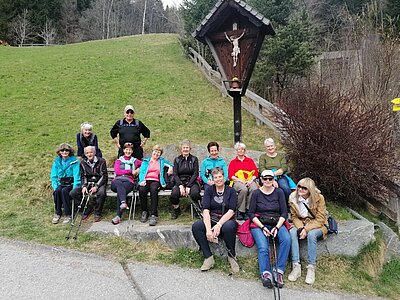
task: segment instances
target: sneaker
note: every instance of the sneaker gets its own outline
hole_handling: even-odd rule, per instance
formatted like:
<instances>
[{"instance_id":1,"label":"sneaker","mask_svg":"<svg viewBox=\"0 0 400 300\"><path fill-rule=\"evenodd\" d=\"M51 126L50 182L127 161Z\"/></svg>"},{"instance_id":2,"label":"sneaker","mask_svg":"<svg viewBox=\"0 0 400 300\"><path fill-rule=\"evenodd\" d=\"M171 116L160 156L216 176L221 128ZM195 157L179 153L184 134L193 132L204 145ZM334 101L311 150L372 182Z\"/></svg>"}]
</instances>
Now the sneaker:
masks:
<instances>
[{"instance_id":1,"label":"sneaker","mask_svg":"<svg viewBox=\"0 0 400 300\"><path fill-rule=\"evenodd\" d=\"M283 288L284 285L283 280L283 274L280 272L278 272L274 271L274 280L275 286L279 288Z\"/></svg>"},{"instance_id":2,"label":"sneaker","mask_svg":"<svg viewBox=\"0 0 400 300\"><path fill-rule=\"evenodd\" d=\"M158 217L154 216L156 215L151 215L149 219L149 226L154 226L156 225L158 221Z\"/></svg>"},{"instance_id":3,"label":"sneaker","mask_svg":"<svg viewBox=\"0 0 400 300\"><path fill-rule=\"evenodd\" d=\"M314 265L309 264L307 267L307 272L305 282L310 285L314 284L315 280L315 274L316 266Z\"/></svg>"},{"instance_id":4,"label":"sneaker","mask_svg":"<svg viewBox=\"0 0 400 300\"><path fill-rule=\"evenodd\" d=\"M122 202L120 206L121 211L122 210L126 209L124 210L129 210L129 209L128 205L124 202Z\"/></svg>"},{"instance_id":5,"label":"sneaker","mask_svg":"<svg viewBox=\"0 0 400 300\"><path fill-rule=\"evenodd\" d=\"M147 222L148 218L148 213L147 211L143 211L142 214L140 221L140 222L144 223Z\"/></svg>"},{"instance_id":6,"label":"sneaker","mask_svg":"<svg viewBox=\"0 0 400 300\"><path fill-rule=\"evenodd\" d=\"M120 223L121 222L121 218L118 216L115 217L111 220L112 224L116 225Z\"/></svg>"},{"instance_id":7,"label":"sneaker","mask_svg":"<svg viewBox=\"0 0 400 300\"><path fill-rule=\"evenodd\" d=\"M273 288L272 277L271 273L267 271L263 274L262 278L262 282L263 286L271 289Z\"/></svg>"},{"instance_id":8,"label":"sneaker","mask_svg":"<svg viewBox=\"0 0 400 300\"><path fill-rule=\"evenodd\" d=\"M181 214L181 210L179 206L178 208L173 208L171 214L171 219L174 219L172 220L179 218L177 217Z\"/></svg>"},{"instance_id":9,"label":"sneaker","mask_svg":"<svg viewBox=\"0 0 400 300\"><path fill-rule=\"evenodd\" d=\"M228 256L228 261L231 267L232 272L234 273L238 273L240 270L240 268L238 264L236 259L232 257Z\"/></svg>"},{"instance_id":10,"label":"sneaker","mask_svg":"<svg viewBox=\"0 0 400 300\"><path fill-rule=\"evenodd\" d=\"M96 215L95 213L94 218L94 222L100 222L101 220L101 216L100 215Z\"/></svg>"},{"instance_id":11,"label":"sneaker","mask_svg":"<svg viewBox=\"0 0 400 300\"><path fill-rule=\"evenodd\" d=\"M205 259L201 267L201 271L207 271L213 267L215 263L213 255L211 255L211 256Z\"/></svg>"},{"instance_id":12,"label":"sneaker","mask_svg":"<svg viewBox=\"0 0 400 300\"><path fill-rule=\"evenodd\" d=\"M288 277L288 280L294 282L301 276L301 267L300 263L293 263L292 268L292 270Z\"/></svg>"},{"instance_id":13,"label":"sneaker","mask_svg":"<svg viewBox=\"0 0 400 300\"><path fill-rule=\"evenodd\" d=\"M71 221L71 216L65 216L65 217L62 223L65 224L69 224Z\"/></svg>"},{"instance_id":14,"label":"sneaker","mask_svg":"<svg viewBox=\"0 0 400 300\"><path fill-rule=\"evenodd\" d=\"M56 214L53 216L52 223L53 224L58 224L61 217L60 215Z\"/></svg>"}]
</instances>

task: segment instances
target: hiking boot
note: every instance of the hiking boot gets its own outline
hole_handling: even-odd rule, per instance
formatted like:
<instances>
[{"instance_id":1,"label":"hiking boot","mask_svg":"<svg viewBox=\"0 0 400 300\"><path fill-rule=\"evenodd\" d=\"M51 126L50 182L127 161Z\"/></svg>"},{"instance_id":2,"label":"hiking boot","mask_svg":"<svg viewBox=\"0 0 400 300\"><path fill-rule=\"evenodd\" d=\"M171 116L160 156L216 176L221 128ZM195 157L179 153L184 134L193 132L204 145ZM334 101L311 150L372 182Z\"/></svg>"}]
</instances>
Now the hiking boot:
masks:
<instances>
[{"instance_id":1,"label":"hiking boot","mask_svg":"<svg viewBox=\"0 0 400 300\"><path fill-rule=\"evenodd\" d=\"M231 267L232 272L234 273L238 273L240 270L240 268L235 258L228 256L228 261Z\"/></svg>"},{"instance_id":2,"label":"hiking boot","mask_svg":"<svg viewBox=\"0 0 400 300\"><path fill-rule=\"evenodd\" d=\"M211 255L211 256L205 259L201 267L201 271L207 271L213 267L215 263L213 255Z\"/></svg>"},{"instance_id":3,"label":"hiking boot","mask_svg":"<svg viewBox=\"0 0 400 300\"><path fill-rule=\"evenodd\" d=\"M121 202L120 209L122 210L126 209L124 210L129 210L129 208L127 204L125 203L127 202Z\"/></svg>"},{"instance_id":4,"label":"hiking boot","mask_svg":"<svg viewBox=\"0 0 400 300\"><path fill-rule=\"evenodd\" d=\"M316 266L314 265L309 264L307 267L307 272L305 282L308 284L312 285L315 281L315 274Z\"/></svg>"},{"instance_id":5,"label":"hiking boot","mask_svg":"<svg viewBox=\"0 0 400 300\"><path fill-rule=\"evenodd\" d=\"M271 273L267 271L263 274L261 281L262 279L262 282L263 286L268 288L271 289L273 288L272 277Z\"/></svg>"},{"instance_id":6,"label":"hiking boot","mask_svg":"<svg viewBox=\"0 0 400 300\"><path fill-rule=\"evenodd\" d=\"M71 216L65 216L65 217L62 223L65 224L69 224L71 221Z\"/></svg>"},{"instance_id":7,"label":"hiking boot","mask_svg":"<svg viewBox=\"0 0 400 300\"><path fill-rule=\"evenodd\" d=\"M115 217L111 220L112 224L116 225L120 223L121 221L121 217L117 216Z\"/></svg>"},{"instance_id":8,"label":"hiking boot","mask_svg":"<svg viewBox=\"0 0 400 300\"><path fill-rule=\"evenodd\" d=\"M276 271L274 271L274 280L275 286L279 288L283 288L284 285L283 280L283 273Z\"/></svg>"},{"instance_id":9,"label":"hiking boot","mask_svg":"<svg viewBox=\"0 0 400 300\"><path fill-rule=\"evenodd\" d=\"M154 226L156 225L158 221L158 217L154 216L156 215L151 215L149 219L149 226Z\"/></svg>"},{"instance_id":10,"label":"hiking boot","mask_svg":"<svg viewBox=\"0 0 400 300\"><path fill-rule=\"evenodd\" d=\"M144 223L147 222L148 218L148 213L147 211L143 211L141 217L140 222Z\"/></svg>"},{"instance_id":11,"label":"hiking boot","mask_svg":"<svg viewBox=\"0 0 400 300\"><path fill-rule=\"evenodd\" d=\"M235 218L239 221L245 220L244 219L245 213L238 211L237 214L237 218Z\"/></svg>"},{"instance_id":12,"label":"hiking boot","mask_svg":"<svg viewBox=\"0 0 400 300\"><path fill-rule=\"evenodd\" d=\"M288 277L288 280L294 282L301 276L301 267L300 263L293 263L292 266L292 270Z\"/></svg>"},{"instance_id":13,"label":"hiking boot","mask_svg":"<svg viewBox=\"0 0 400 300\"><path fill-rule=\"evenodd\" d=\"M178 208L173 208L172 212L171 213L171 219L174 219L172 220L179 218L177 217L181 214L181 210L179 206Z\"/></svg>"},{"instance_id":14,"label":"hiking boot","mask_svg":"<svg viewBox=\"0 0 400 300\"><path fill-rule=\"evenodd\" d=\"M101 215L99 215L95 214L94 217L94 222L100 222L101 220Z\"/></svg>"},{"instance_id":15,"label":"hiking boot","mask_svg":"<svg viewBox=\"0 0 400 300\"><path fill-rule=\"evenodd\" d=\"M52 224L58 224L60 220L61 216L57 214L56 213L53 217L52 222Z\"/></svg>"},{"instance_id":16,"label":"hiking boot","mask_svg":"<svg viewBox=\"0 0 400 300\"><path fill-rule=\"evenodd\" d=\"M94 210L93 208L89 208L88 211L87 209L83 215L82 220L84 220L88 219L93 212Z\"/></svg>"}]
</instances>

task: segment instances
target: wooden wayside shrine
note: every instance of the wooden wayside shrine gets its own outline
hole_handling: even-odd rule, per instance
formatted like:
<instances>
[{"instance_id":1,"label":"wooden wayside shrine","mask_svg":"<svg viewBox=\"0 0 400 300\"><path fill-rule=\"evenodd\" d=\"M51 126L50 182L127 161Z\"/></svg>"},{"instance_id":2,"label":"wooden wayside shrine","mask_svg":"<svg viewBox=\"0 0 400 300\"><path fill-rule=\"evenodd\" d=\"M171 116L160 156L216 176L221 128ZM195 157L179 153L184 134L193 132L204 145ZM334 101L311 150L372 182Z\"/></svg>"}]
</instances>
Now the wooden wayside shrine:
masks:
<instances>
[{"instance_id":1,"label":"wooden wayside shrine","mask_svg":"<svg viewBox=\"0 0 400 300\"><path fill-rule=\"evenodd\" d=\"M192 35L201 42L208 45L217 64L223 80L225 88L234 101L234 143L241 141L241 98L245 93L260 50L263 42L266 35L274 35L275 33L270 21L242 0L220 0L216 4Z\"/></svg>"}]
</instances>

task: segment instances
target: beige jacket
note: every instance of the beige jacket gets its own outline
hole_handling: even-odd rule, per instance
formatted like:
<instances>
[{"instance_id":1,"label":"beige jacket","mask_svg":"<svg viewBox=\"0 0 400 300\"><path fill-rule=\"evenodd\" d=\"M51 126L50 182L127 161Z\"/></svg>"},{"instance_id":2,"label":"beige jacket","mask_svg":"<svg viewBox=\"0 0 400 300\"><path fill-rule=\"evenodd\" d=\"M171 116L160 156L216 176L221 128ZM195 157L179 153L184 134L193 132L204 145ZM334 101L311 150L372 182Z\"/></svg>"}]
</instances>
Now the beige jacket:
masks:
<instances>
[{"instance_id":1,"label":"beige jacket","mask_svg":"<svg viewBox=\"0 0 400 300\"><path fill-rule=\"evenodd\" d=\"M326 239L327 235L327 229L324 225L327 224L326 214L325 216L326 207L325 200L322 194L320 194L316 202L315 209L310 208L316 218L308 217L304 218L300 216L299 210L300 211L295 192L293 192L289 198L289 204L290 208L291 216L293 223L296 228L300 228L304 227L304 229L308 232L313 229L321 229L323 233L323 239Z\"/></svg>"}]
</instances>

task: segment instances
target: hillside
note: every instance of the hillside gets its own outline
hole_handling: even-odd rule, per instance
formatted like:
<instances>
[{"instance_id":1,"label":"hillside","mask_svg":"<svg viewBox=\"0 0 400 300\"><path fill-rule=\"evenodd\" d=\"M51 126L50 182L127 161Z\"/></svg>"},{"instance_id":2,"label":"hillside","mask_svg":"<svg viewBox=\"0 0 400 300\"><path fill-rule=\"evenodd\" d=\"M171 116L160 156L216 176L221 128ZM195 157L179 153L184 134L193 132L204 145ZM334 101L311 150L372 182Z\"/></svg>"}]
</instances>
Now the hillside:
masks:
<instances>
[{"instance_id":1,"label":"hillside","mask_svg":"<svg viewBox=\"0 0 400 300\"><path fill-rule=\"evenodd\" d=\"M137 112L136 117L143 121L152 131L152 137L148 145L177 143L184 138L190 138L194 143L203 144L215 139L228 148L233 142L233 116L231 99L221 97L218 91L207 82L196 68L184 55L176 35L146 35L62 46L25 48L0 47L0 102L1 106L0 119L0 148L1 152L0 171L0 227L3 234L23 238L33 230L35 239L46 231L40 222L49 223L53 207L49 179L49 173L56 145L62 142L68 142L75 145L75 136L83 121L91 121L106 159L111 160L116 157L116 149L109 135L109 131L115 121L122 117L123 106L133 104ZM267 134L264 127L256 127L254 119L243 112L243 139L250 147L262 149L262 142Z\"/></svg>"}]
</instances>

